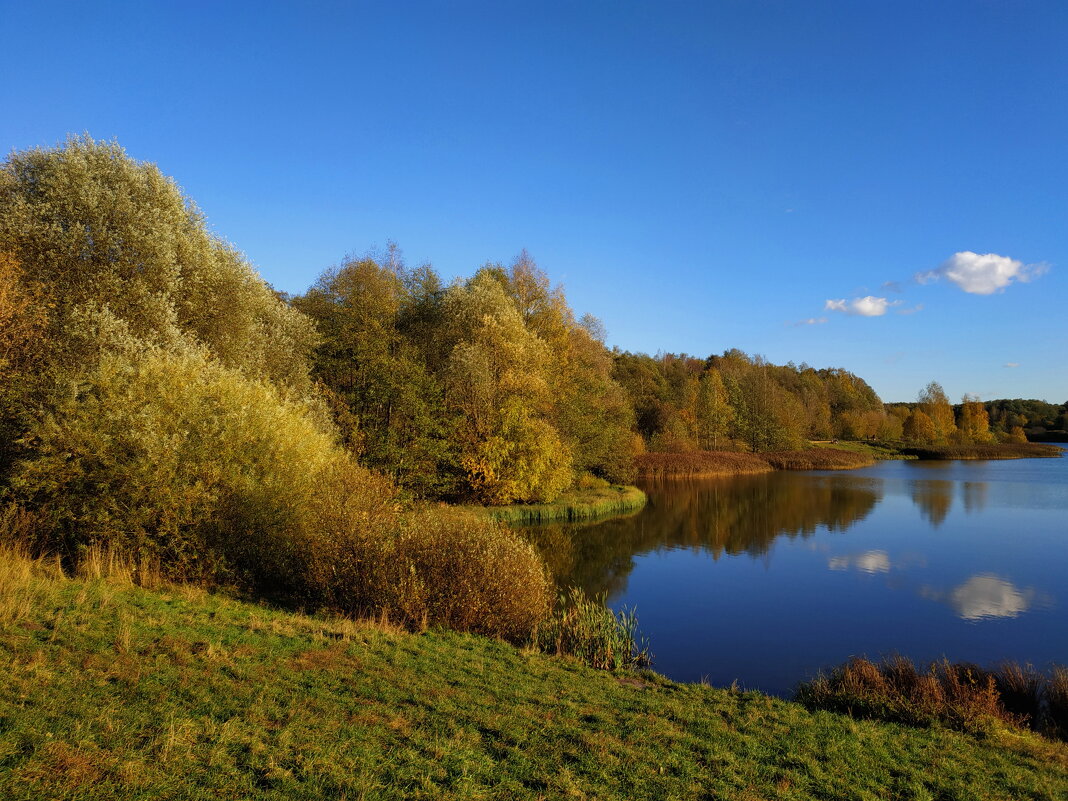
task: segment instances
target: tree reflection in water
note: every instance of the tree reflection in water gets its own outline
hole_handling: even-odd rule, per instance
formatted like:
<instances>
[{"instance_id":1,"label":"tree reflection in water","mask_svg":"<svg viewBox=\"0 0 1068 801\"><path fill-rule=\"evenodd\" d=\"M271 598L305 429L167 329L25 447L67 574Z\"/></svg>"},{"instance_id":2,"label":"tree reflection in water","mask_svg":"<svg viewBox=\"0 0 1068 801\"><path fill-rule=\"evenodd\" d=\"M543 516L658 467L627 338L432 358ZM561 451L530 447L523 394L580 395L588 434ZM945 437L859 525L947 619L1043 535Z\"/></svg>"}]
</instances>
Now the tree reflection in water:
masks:
<instances>
[{"instance_id":1,"label":"tree reflection in water","mask_svg":"<svg viewBox=\"0 0 1068 801\"><path fill-rule=\"evenodd\" d=\"M871 513L882 496L881 481L860 477L818 477L784 472L693 481L667 481L644 486L649 494L649 504L634 516L586 525L564 524L526 527L520 530L538 547L560 586L579 586L591 593L606 593L610 598L624 591L635 557L659 549L696 549L711 553L715 560L725 555L764 556L777 537L810 537L820 528L842 532Z\"/></svg>"}]
</instances>

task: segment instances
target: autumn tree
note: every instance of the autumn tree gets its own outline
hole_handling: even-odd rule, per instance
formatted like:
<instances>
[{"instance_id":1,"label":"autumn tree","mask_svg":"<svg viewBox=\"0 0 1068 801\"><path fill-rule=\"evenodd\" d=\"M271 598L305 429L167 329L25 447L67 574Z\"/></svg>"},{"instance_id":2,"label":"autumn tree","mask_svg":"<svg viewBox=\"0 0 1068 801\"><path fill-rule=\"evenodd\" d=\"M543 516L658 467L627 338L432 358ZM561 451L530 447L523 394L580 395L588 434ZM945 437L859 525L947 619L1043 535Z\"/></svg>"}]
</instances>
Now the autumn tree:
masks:
<instances>
[{"instance_id":1,"label":"autumn tree","mask_svg":"<svg viewBox=\"0 0 1068 801\"><path fill-rule=\"evenodd\" d=\"M232 246L210 233L202 213L157 166L132 160L118 145L74 136L58 148L14 152L0 170L0 246L21 264L26 285L49 309L48 324L43 336L52 352L51 366L65 371L67 365L85 366L107 349L148 344L165 348L202 347L215 359L253 378L265 378L300 394L311 390L306 357L315 341L311 323L280 300Z\"/></svg>"},{"instance_id":2,"label":"autumn tree","mask_svg":"<svg viewBox=\"0 0 1068 801\"><path fill-rule=\"evenodd\" d=\"M459 443L459 462L471 497L485 504L553 500L572 480L572 457L548 419L550 412L550 392L547 378L548 354L545 343L527 329L520 314L498 280L487 274L479 274L462 286L451 287L445 298L446 315L457 338L446 367L446 402L458 413L462 422L455 433Z\"/></svg>"},{"instance_id":3,"label":"autumn tree","mask_svg":"<svg viewBox=\"0 0 1068 801\"><path fill-rule=\"evenodd\" d=\"M933 421L923 410L918 408L913 410L905 421L903 427L903 436L906 442L921 444L929 444L935 441L936 431Z\"/></svg>"},{"instance_id":4,"label":"autumn tree","mask_svg":"<svg viewBox=\"0 0 1068 801\"><path fill-rule=\"evenodd\" d=\"M932 381L918 394L918 402L923 413L930 419L934 431L932 441L938 444L948 443L956 430L953 409L945 392L939 383Z\"/></svg>"},{"instance_id":5,"label":"autumn tree","mask_svg":"<svg viewBox=\"0 0 1068 801\"><path fill-rule=\"evenodd\" d=\"M961 442L972 443L986 443L992 441L993 437L990 430L988 413L984 405L977 396L965 394L962 399L960 423L958 427Z\"/></svg>"}]
</instances>

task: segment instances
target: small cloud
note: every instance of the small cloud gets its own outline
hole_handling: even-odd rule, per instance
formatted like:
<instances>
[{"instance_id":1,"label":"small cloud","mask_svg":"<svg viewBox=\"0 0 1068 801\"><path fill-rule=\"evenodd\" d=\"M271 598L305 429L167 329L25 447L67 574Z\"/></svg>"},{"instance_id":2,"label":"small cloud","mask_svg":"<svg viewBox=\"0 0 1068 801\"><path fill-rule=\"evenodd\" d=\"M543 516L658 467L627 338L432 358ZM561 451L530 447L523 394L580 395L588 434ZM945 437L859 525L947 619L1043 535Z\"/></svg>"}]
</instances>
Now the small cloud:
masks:
<instances>
[{"instance_id":1,"label":"small cloud","mask_svg":"<svg viewBox=\"0 0 1068 801\"><path fill-rule=\"evenodd\" d=\"M1033 589L1021 589L994 575L986 574L974 576L951 592L948 600L959 616L967 620L975 620L997 617L1015 617L1031 608L1035 594Z\"/></svg>"},{"instance_id":2,"label":"small cloud","mask_svg":"<svg viewBox=\"0 0 1068 801\"><path fill-rule=\"evenodd\" d=\"M911 315L922 311L924 307L923 304L917 304L916 306L909 308L905 308L897 310L896 314L903 315Z\"/></svg>"},{"instance_id":3,"label":"small cloud","mask_svg":"<svg viewBox=\"0 0 1068 801\"><path fill-rule=\"evenodd\" d=\"M798 327L803 326L824 324L828 321L826 317L820 317L818 318L810 318L794 322L792 326Z\"/></svg>"},{"instance_id":4,"label":"small cloud","mask_svg":"<svg viewBox=\"0 0 1068 801\"><path fill-rule=\"evenodd\" d=\"M1019 367L1019 363L1015 362L1008 362L1003 365L1004 368L1015 368Z\"/></svg>"},{"instance_id":5,"label":"small cloud","mask_svg":"<svg viewBox=\"0 0 1068 801\"><path fill-rule=\"evenodd\" d=\"M1047 263L1025 264L1018 260L992 253L980 254L969 251L957 252L935 270L916 274L915 279L919 284L926 284L946 278L967 293L987 295L1002 291L1015 281L1025 283L1035 279L1046 273L1050 268Z\"/></svg>"},{"instance_id":6,"label":"small cloud","mask_svg":"<svg viewBox=\"0 0 1068 801\"><path fill-rule=\"evenodd\" d=\"M833 300L829 298L825 303L825 309L829 311L837 311L852 315L871 317L886 315L888 308L900 305L902 301L889 301L885 298L876 297L868 295L848 301L844 299Z\"/></svg>"},{"instance_id":7,"label":"small cloud","mask_svg":"<svg viewBox=\"0 0 1068 801\"><path fill-rule=\"evenodd\" d=\"M1015 618L1035 607L1047 607L1053 604L1053 599L1045 593L1040 593L1031 587L1021 588L994 574L977 574L947 592L928 586L920 587L920 595L928 599L946 603L964 620L975 621L997 618Z\"/></svg>"},{"instance_id":8,"label":"small cloud","mask_svg":"<svg viewBox=\"0 0 1068 801\"><path fill-rule=\"evenodd\" d=\"M850 555L832 557L827 563L830 570L846 570L850 568L869 574L889 572L892 566L887 552L880 550L872 550L861 553Z\"/></svg>"},{"instance_id":9,"label":"small cloud","mask_svg":"<svg viewBox=\"0 0 1068 801\"><path fill-rule=\"evenodd\" d=\"M902 293L902 288L899 282L895 281L886 281L881 285L881 289L889 292L896 293Z\"/></svg>"},{"instance_id":10,"label":"small cloud","mask_svg":"<svg viewBox=\"0 0 1068 801\"><path fill-rule=\"evenodd\" d=\"M789 214L794 212L794 209L792 208L787 208L786 210L785 208L785 213Z\"/></svg>"}]
</instances>

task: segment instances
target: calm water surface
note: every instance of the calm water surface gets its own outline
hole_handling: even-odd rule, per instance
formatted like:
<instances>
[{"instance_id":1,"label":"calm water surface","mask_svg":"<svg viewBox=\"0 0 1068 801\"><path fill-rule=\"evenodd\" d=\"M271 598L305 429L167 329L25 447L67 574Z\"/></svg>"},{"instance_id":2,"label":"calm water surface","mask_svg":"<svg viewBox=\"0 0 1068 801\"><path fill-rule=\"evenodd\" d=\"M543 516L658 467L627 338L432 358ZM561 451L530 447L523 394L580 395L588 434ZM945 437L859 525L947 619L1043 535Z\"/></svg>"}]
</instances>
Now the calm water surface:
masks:
<instances>
[{"instance_id":1,"label":"calm water surface","mask_svg":"<svg viewBox=\"0 0 1068 801\"><path fill-rule=\"evenodd\" d=\"M787 695L801 679L855 655L880 656L898 652L924 662L943 657L989 665L1007 658L1042 666L1068 658L1068 458L973 462L886 462L858 471L795 473L651 484L648 507L632 517L589 526L547 526L528 529L562 584L578 584L590 592L607 593L611 607L635 607L654 654L654 668L676 680L731 684Z\"/></svg>"}]
</instances>

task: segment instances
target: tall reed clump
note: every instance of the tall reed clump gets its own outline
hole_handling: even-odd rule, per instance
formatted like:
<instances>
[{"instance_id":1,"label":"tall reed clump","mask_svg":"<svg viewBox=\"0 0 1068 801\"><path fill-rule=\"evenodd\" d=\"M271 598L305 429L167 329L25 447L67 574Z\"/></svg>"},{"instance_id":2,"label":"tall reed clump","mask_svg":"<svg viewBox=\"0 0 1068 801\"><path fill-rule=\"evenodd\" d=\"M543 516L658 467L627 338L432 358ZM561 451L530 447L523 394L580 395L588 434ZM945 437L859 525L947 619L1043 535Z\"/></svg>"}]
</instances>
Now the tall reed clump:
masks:
<instances>
[{"instance_id":1,"label":"tall reed clump","mask_svg":"<svg viewBox=\"0 0 1068 801\"><path fill-rule=\"evenodd\" d=\"M706 476L752 474L771 472L772 468L760 455L749 453L718 451L694 451L692 452L651 452L640 454L635 457L635 465L639 476L647 478L673 478L677 477L690 478Z\"/></svg>"},{"instance_id":2,"label":"tall reed clump","mask_svg":"<svg viewBox=\"0 0 1068 801\"><path fill-rule=\"evenodd\" d=\"M760 455L776 470L834 470L853 469L873 465L875 460L871 454L828 448L810 448L805 450L768 452Z\"/></svg>"},{"instance_id":3,"label":"tall reed clump","mask_svg":"<svg viewBox=\"0 0 1068 801\"><path fill-rule=\"evenodd\" d=\"M896 721L925 727L938 722L964 731L980 731L995 722L1017 727L1028 727L1053 738L1068 739L1068 668L1056 666L1046 675L1014 663L1005 663L992 670L965 663L936 662L922 670L906 658L898 656L875 663L863 658L854 658L844 665L801 685L797 692L797 699L811 708L842 712L857 717Z\"/></svg>"},{"instance_id":4,"label":"tall reed clump","mask_svg":"<svg viewBox=\"0 0 1068 801\"><path fill-rule=\"evenodd\" d=\"M801 686L797 692L798 700L812 708L828 709L860 717L887 720L925 726L941 721L955 728L973 731L980 730L992 720L1019 726L1023 720L1009 711L1002 705L993 674L970 665L954 665L946 661L933 664L922 672L907 658L895 657L878 664L863 658L855 658L831 672Z\"/></svg>"},{"instance_id":5,"label":"tall reed clump","mask_svg":"<svg viewBox=\"0 0 1068 801\"><path fill-rule=\"evenodd\" d=\"M603 598L590 598L579 588L572 588L559 597L558 603L552 614L536 631L532 641L533 646L546 653L571 656L594 668L612 670L633 669L647 667L651 662L651 655L646 641L639 635L637 617L633 610L622 610L616 614L606 606Z\"/></svg>"},{"instance_id":6,"label":"tall reed clump","mask_svg":"<svg viewBox=\"0 0 1068 801\"><path fill-rule=\"evenodd\" d=\"M949 460L953 459L968 460L1035 458L1058 458L1064 454L1064 450L1054 445L1035 443L993 443L991 444L956 445L928 445L903 448L903 452L924 460Z\"/></svg>"}]
</instances>

